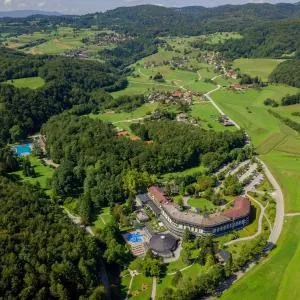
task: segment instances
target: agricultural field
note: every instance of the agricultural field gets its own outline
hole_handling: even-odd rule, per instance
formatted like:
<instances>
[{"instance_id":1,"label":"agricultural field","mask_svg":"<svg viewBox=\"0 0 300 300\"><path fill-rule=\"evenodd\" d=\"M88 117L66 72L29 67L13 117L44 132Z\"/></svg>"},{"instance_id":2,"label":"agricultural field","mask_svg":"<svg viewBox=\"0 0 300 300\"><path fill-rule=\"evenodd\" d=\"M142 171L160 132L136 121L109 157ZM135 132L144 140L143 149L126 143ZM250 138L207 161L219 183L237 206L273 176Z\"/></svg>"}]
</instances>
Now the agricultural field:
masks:
<instances>
[{"instance_id":1,"label":"agricultural field","mask_svg":"<svg viewBox=\"0 0 300 300\"><path fill-rule=\"evenodd\" d=\"M264 81L268 81L268 77L277 66L285 60L281 59L254 59L243 58L235 60L233 64L234 68L239 68L241 72L249 75L253 77L257 76L263 80Z\"/></svg>"},{"instance_id":2,"label":"agricultural field","mask_svg":"<svg viewBox=\"0 0 300 300\"><path fill-rule=\"evenodd\" d=\"M256 90L250 89L243 92L235 92L223 89L213 94L212 97L225 112L239 124L246 129L260 154L260 158L266 163L274 176L278 181L282 187L285 199L285 212L300 212L300 188L299 184L300 180L300 138L299 134L268 113L268 107L263 106L263 102L267 97L279 100L287 94L298 93L297 89L285 86L269 86L260 90ZM225 292L221 299L282 299L287 298L296 299L300 296L299 289L295 289L295 280L299 280L299 272L297 266L300 259L300 245L299 241L300 219L296 217L290 217L285 220L284 228L277 246L265 260L259 264L246 275ZM279 110L284 109L280 107Z\"/></svg>"},{"instance_id":3,"label":"agricultural field","mask_svg":"<svg viewBox=\"0 0 300 300\"><path fill-rule=\"evenodd\" d=\"M299 271L300 249L299 241L300 239L300 217L291 217L285 219L284 227L278 245L263 262L255 267L244 277L235 283L234 283L232 287L222 295L221 299L227 300L237 300L242 298L251 300L262 299L298 299L300 296L299 289L296 289L300 275Z\"/></svg>"},{"instance_id":4,"label":"agricultural field","mask_svg":"<svg viewBox=\"0 0 300 300\"><path fill-rule=\"evenodd\" d=\"M218 117L219 119L220 114L210 102L202 101L204 102L197 103L192 105L190 115L200 121L201 126L206 129L212 129L218 131L230 130L231 131L235 130L237 129L233 126L229 127L226 127L220 123Z\"/></svg>"},{"instance_id":5,"label":"agricultural field","mask_svg":"<svg viewBox=\"0 0 300 300\"><path fill-rule=\"evenodd\" d=\"M144 119L146 116L151 114L158 107L158 103L147 103L132 112L129 113L125 112L114 112L110 111L105 113L94 115L96 114L91 114L88 116L94 119L99 119L103 121L110 122L117 127L128 130L131 123L138 122Z\"/></svg>"},{"instance_id":6,"label":"agricultural field","mask_svg":"<svg viewBox=\"0 0 300 300\"><path fill-rule=\"evenodd\" d=\"M83 42L83 39L89 38L93 38L96 34L104 32L103 31L88 29L75 29L68 27L58 27L57 29L50 32L36 32L28 35L24 34L17 37L9 38L3 43L9 48L18 49L26 53L33 54L49 54L56 55L61 54L69 50L81 48L88 49L90 56L95 56L99 50L106 48L110 48L115 45L99 46L92 44L87 44Z\"/></svg>"},{"instance_id":7,"label":"agricultural field","mask_svg":"<svg viewBox=\"0 0 300 300\"><path fill-rule=\"evenodd\" d=\"M37 89L44 86L45 82L43 78L39 77L31 77L27 78L16 79L10 80L5 82L8 84L14 85L17 88L24 88Z\"/></svg>"},{"instance_id":8,"label":"agricultural field","mask_svg":"<svg viewBox=\"0 0 300 300\"><path fill-rule=\"evenodd\" d=\"M276 108L274 108L274 111L278 112L281 115L294 121L295 122L300 123L300 104L296 104L294 105L284 106L280 106ZM299 113L296 115L292 114L294 113Z\"/></svg>"}]
</instances>

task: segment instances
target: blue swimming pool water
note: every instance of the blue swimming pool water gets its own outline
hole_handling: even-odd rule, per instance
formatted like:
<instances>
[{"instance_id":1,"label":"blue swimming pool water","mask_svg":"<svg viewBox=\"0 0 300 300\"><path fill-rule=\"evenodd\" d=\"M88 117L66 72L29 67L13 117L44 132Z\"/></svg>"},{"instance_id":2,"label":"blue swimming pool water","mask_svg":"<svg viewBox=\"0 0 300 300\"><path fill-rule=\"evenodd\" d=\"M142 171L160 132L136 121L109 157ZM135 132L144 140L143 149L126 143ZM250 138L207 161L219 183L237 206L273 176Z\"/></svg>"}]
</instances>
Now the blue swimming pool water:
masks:
<instances>
[{"instance_id":1,"label":"blue swimming pool water","mask_svg":"<svg viewBox=\"0 0 300 300\"><path fill-rule=\"evenodd\" d=\"M139 243L143 242L142 234L138 232L136 233L129 233L127 237L127 241L133 243Z\"/></svg>"},{"instance_id":2,"label":"blue swimming pool water","mask_svg":"<svg viewBox=\"0 0 300 300\"><path fill-rule=\"evenodd\" d=\"M13 147L16 152L17 156L26 156L31 154L32 150L32 144L28 143L29 144L18 145Z\"/></svg>"}]
</instances>

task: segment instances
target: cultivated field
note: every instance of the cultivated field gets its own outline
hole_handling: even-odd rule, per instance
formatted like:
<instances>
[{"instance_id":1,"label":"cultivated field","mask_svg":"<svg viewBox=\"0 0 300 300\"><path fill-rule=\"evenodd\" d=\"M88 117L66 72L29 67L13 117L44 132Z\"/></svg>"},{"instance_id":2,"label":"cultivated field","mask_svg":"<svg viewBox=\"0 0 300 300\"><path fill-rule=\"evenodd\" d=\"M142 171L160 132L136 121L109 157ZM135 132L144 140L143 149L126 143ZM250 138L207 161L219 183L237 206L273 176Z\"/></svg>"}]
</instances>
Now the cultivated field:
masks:
<instances>
[{"instance_id":1,"label":"cultivated field","mask_svg":"<svg viewBox=\"0 0 300 300\"><path fill-rule=\"evenodd\" d=\"M283 59L255 59L241 58L243 59L239 59L235 60L233 66L240 69L242 73L245 73L251 76L257 76L263 80L264 81L268 81L268 78L271 73L280 63L284 61Z\"/></svg>"}]
</instances>

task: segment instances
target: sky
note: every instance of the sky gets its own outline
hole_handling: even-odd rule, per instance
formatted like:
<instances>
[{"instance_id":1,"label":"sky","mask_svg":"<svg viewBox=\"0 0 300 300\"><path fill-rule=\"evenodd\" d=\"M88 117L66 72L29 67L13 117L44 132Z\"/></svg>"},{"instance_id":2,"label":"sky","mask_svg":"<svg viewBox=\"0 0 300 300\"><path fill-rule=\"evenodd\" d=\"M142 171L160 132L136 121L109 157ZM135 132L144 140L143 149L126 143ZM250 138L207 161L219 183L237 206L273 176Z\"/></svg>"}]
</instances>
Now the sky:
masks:
<instances>
[{"instance_id":1,"label":"sky","mask_svg":"<svg viewBox=\"0 0 300 300\"><path fill-rule=\"evenodd\" d=\"M243 4L249 2L261 3L262 2L276 3L280 2L291 3L299 1L297 0L226 0L0 0L0 11L19 10L34 10L55 11L67 14L84 14L90 12L103 11L123 6L129 6L145 4L153 4L171 7L180 7L194 5L210 7L226 4Z\"/></svg>"}]
</instances>

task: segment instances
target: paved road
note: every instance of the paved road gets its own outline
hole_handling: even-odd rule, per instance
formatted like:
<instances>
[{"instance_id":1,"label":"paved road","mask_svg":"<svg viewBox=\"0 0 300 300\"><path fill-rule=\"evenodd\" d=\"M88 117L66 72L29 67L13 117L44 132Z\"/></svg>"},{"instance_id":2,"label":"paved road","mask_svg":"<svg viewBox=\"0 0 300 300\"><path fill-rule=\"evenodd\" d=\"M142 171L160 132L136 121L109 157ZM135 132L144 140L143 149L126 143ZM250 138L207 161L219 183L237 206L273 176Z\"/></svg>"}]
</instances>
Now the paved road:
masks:
<instances>
[{"instance_id":1,"label":"paved road","mask_svg":"<svg viewBox=\"0 0 300 300\"><path fill-rule=\"evenodd\" d=\"M273 244L276 244L278 240L283 227L284 221L284 199L282 191L280 186L266 165L260 160L263 166L263 169L268 179L274 188L274 192L272 194L276 202L276 215L273 227L273 229L269 237L268 241Z\"/></svg>"},{"instance_id":2,"label":"paved road","mask_svg":"<svg viewBox=\"0 0 300 300\"><path fill-rule=\"evenodd\" d=\"M211 97L210 95L216 91L218 91L221 87L221 85L218 85L217 88L214 89L210 91L204 95L213 105L220 113L220 114L225 115L225 114L222 110L215 102ZM232 122L236 128L240 130L241 129L239 125L234 121L231 119Z\"/></svg>"}]
</instances>

